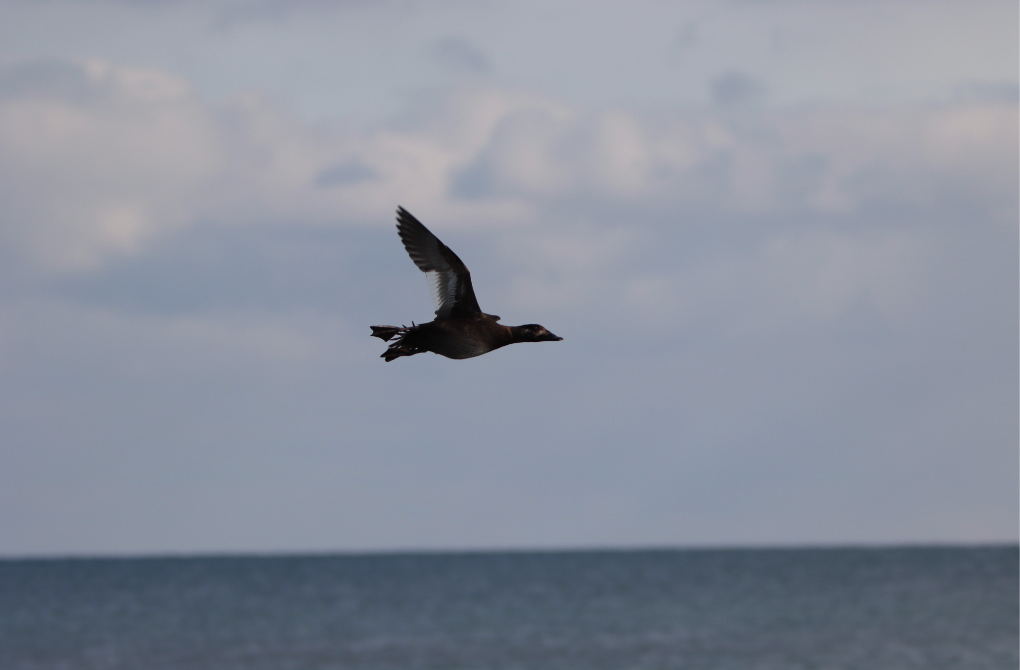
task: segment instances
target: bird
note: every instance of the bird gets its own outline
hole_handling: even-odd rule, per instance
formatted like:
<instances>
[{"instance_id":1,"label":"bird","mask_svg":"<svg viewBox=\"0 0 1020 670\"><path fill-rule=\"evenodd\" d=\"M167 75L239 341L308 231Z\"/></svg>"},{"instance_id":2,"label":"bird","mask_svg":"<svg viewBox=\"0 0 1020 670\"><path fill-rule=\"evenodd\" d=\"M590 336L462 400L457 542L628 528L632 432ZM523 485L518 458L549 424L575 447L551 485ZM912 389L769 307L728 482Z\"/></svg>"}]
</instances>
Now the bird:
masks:
<instances>
[{"instance_id":1,"label":"bird","mask_svg":"<svg viewBox=\"0 0 1020 670\"><path fill-rule=\"evenodd\" d=\"M474 294L469 270L457 255L402 206L397 208L397 232L408 254L417 267L426 274L436 307L435 320L409 327L371 326L373 336L387 342L394 340L381 356L387 362L406 356L430 352L453 359L465 359L479 356L510 344L521 342L559 341L563 340L538 324L507 326L499 324L500 317L482 312Z\"/></svg>"}]
</instances>

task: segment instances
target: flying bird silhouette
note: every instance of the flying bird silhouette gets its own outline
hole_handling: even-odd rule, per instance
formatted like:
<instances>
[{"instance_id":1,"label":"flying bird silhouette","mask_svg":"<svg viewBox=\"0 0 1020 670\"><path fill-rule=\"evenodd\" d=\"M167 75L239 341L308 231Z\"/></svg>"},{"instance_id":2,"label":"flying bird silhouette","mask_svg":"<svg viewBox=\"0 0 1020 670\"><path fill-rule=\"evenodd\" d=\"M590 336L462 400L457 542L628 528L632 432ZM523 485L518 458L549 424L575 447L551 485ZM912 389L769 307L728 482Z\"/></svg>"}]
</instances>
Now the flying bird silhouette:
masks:
<instances>
[{"instance_id":1,"label":"flying bird silhouette","mask_svg":"<svg viewBox=\"0 0 1020 670\"><path fill-rule=\"evenodd\" d=\"M397 208L397 230L405 248L415 265L426 274L437 307L433 321L408 327L382 326L371 326L372 335L386 341L397 338L381 356L388 362L400 357L430 352L454 359L465 359L481 355L512 343L563 340L540 325L505 326L498 323L500 317L483 313L478 305L472 286L469 270L458 257L420 222L401 206Z\"/></svg>"}]
</instances>

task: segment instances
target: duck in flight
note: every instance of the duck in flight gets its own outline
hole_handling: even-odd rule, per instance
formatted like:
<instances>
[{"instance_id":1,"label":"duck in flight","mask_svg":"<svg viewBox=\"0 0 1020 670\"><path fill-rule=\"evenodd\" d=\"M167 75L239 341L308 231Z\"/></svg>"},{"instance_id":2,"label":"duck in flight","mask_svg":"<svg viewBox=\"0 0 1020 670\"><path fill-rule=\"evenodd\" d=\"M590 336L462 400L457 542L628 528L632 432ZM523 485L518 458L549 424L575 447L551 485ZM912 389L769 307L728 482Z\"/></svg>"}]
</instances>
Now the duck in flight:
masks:
<instances>
[{"instance_id":1,"label":"duck in flight","mask_svg":"<svg viewBox=\"0 0 1020 670\"><path fill-rule=\"evenodd\" d=\"M421 223L405 209L397 207L397 230L406 250L414 263L427 277L437 307L434 321L409 327L371 326L372 335L388 342L392 339L397 338L381 356L388 362L403 356L410 356L429 351L453 359L466 359L484 354L509 344L520 342L560 341L564 338L556 336L540 325L505 326L498 323L500 317L483 313L478 304L473 291L469 270L457 256Z\"/></svg>"}]
</instances>

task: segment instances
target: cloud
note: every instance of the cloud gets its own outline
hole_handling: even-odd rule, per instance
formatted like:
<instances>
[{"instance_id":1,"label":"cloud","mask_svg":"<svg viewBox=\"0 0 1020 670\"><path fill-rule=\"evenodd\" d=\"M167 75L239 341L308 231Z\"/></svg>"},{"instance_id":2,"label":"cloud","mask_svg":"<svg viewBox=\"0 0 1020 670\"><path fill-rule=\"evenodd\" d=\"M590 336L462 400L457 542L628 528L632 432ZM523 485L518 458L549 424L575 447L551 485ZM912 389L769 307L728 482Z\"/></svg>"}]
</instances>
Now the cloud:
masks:
<instances>
[{"instance_id":1,"label":"cloud","mask_svg":"<svg viewBox=\"0 0 1020 670\"><path fill-rule=\"evenodd\" d=\"M434 43L431 49L432 55L443 65L456 73L473 74L487 74L491 69L491 63L485 55L466 39L451 36L441 39Z\"/></svg>"},{"instance_id":2,"label":"cloud","mask_svg":"<svg viewBox=\"0 0 1020 670\"><path fill-rule=\"evenodd\" d=\"M358 160L351 160L335 164L324 169L315 176L315 185L325 188L356 183L374 179L379 176L374 170Z\"/></svg>"},{"instance_id":3,"label":"cloud","mask_svg":"<svg viewBox=\"0 0 1020 670\"><path fill-rule=\"evenodd\" d=\"M8 249L16 249L41 265L56 268L84 268L96 266L108 253L133 253L160 230L184 225L191 213L188 204L221 169L225 158L216 129L206 108L188 95L185 82L162 73L113 67L99 62L65 63L42 62L10 67L0 77L5 94L0 100L0 190L7 205L1 234Z\"/></svg>"},{"instance_id":4,"label":"cloud","mask_svg":"<svg viewBox=\"0 0 1020 670\"><path fill-rule=\"evenodd\" d=\"M338 123L307 125L258 98L247 96L212 105L198 98L185 82L165 73L91 61L27 61L0 69L0 164L4 245L13 262L44 273L99 272L117 259L146 255L166 238L199 227L341 229L387 221L398 202L443 229L488 229L502 251L487 260L494 274L506 268L504 300L545 310L609 301L634 318L655 320L668 332L698 319L713 323L712 302L745 303L746 328L797 327L798 319L837 320L862 305L891 316L918 296L926 268L959 233L956 217L968 216L979 226L1016 224L1017 104L998 100L882 109L832 105L732 113L704 108L642 114L619 108L586 109L526 91L468 87L413 111L396 123L357 128Z\"/></svg>"},{"instance_id":5,"label":"cloud","mask_svg":"<svg viewBox=\"0 0 1020 670\"><path fill-rule=\"evenodd\" d=\"M350 153L344 141L324 142L316 132L257 98L240 97L218 106L202 102L184 81L162 72L123 67L99 61L44 61L12 64L0 70L0 191L6 206L0 235L11 252L48 272L99 268L108 258L137 253L162 235L207 222L246 223L299 220L309 223L334 220L338 211L357 215L357 206L337 207L337 188L372 181L373 168Z\"/></svg>"},{"instance_id":6,"label":"cloud","mask_svg":"<svg viewBox=\"0 0 1020 670\"><path fill-rule=\"evenodd\" d=\"M713 79L710 86L713 99L717 105L725 106L742 105L759 101L767 94L767 88L763 83L748 75L739 72L731 71L722 74Z\"/></svg>"},{"instance_id":7,"label":"cloud","mask_svg":"<svg viewBox=\"0 0 1020 670\"><path fill-rule=\"evenodd\" d=\"M953 86L951 98L956 103L1017 103L1020 99L1020 85L1015 81L1001 81L997 82L983 81L971 81Z\"/></svg>"},{"instance_id":8,"label":"cloud","mask_svg":"<svg viewBox=\"0 0 1020 670\"><path fill-rule=\"evenodd\" d=\"M644 117L623 110L555 112L540 108L510 111L495 127L485 146L453 178L453 196L609 200L643 208L655 202L685 209L706 208L764 214L795 211L844 212L878 204L936 209L948 198L1002 205L1010 201L1017 162L1009 149L1016 142L1017 107L1009 104L977 104L880 110L839 106L761 112L750 116L727 117L700 110Z\"/></svg>"}]
</instances>

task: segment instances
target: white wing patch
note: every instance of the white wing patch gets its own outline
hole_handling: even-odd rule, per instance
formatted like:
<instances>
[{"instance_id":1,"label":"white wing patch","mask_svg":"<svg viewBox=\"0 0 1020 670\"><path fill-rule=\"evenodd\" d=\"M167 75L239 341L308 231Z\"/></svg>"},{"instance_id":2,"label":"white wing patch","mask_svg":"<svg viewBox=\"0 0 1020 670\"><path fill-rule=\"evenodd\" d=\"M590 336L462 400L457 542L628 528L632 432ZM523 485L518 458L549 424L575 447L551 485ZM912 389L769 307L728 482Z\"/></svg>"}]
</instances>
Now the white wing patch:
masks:
<instances>
[{"instance_id":1,"label":"white wing patch","mask_svg":"<svg viewBox=\"0 0 1020 670\"><path fill-rule=\"evenodd\" d=\"M442 271L432 270L425 273L437 316L444 317L450 313L456 301L457 282L456 275L451 271Z\"/></svg>"},{"instance_id":2,"label":"white wing patch","mask_svg":"<svg viewBox=\"0 0 1020 670\"><path fill-rule=\"evenodd\" d=\"M422 224L403 208L398 208L398 233L407 252L414 263L425 274L438 318L449 318L457 306L458 295L468 303L460 306L472 314L478 310L477 302L471 290L470 277L467 267ZM463 281L466 285L460 286Z\"/></svg>"}]
</instances>

